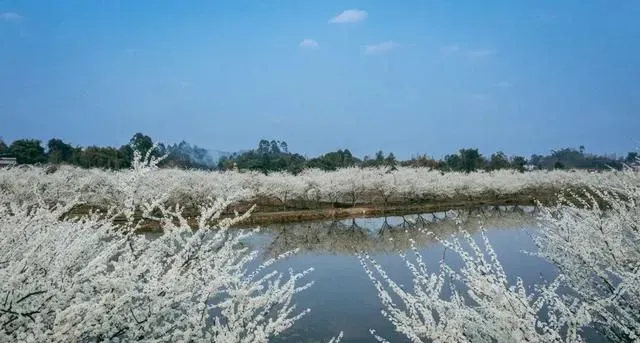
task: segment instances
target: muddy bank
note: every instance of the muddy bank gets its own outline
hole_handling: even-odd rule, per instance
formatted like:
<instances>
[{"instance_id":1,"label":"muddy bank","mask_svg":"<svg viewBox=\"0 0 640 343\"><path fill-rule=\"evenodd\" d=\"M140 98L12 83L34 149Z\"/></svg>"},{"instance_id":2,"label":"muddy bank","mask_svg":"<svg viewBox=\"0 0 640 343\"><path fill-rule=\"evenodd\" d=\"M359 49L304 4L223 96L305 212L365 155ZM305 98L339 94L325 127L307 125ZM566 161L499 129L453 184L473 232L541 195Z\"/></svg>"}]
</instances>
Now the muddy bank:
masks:
<instances>
[{"instance_id":1,"label":"muddy bank","mask_svg":"<svg viewBox=\"0 0 640 343\"><path fill-rule=\"evenodd\" d=\"M260 199L237 203L229 207L223 217L231 216L235 210L242 213L255 204L256 208L248 219L240 223L235 227L246 228L282 223L293 223L311 221L386 216L398 216L411 214L444 211L452 209L469 208L486 206L517 205L526 206L535 205L537 200L544 204L549 204L556 200L557 190L545 190L528 190L520 194L499 195L486 193L478 196L459 196L448 198L429 198L405 200L396 198L393 202L382 203L375 201L370 203L360 202L355 205L346 203L319 203L291 202L284 206L275 199ZM84 205L73 209L66 215L72 217L82 216L97 207ZM195 226L197 212L195 207L186 207L183 213L191 225ZM143 221L143 231L154 231L159 229L158 224L152 221ZM124 223L124 218L117 218L114 223ZM136 219L142 219L139 214Z\"/></svg>"},{"instance_id":2,"label":"muddy bank","mask_svg":"<svg viewBox=\"0 0 640 343\"><path fill-rule=\"evenodd\" d=\"M268 211L262 212L258 206L255 211L246 221L239 223L238 227L247 227L281 223L290 223L336 219L358 218L388 216L399 216L411 214L435 212L464 208L472 208L486 206L514 205L527 206L535 205L537 200L544 204L548 204L555 200L555 193L541 196L522 195L499 199L480 199L458 200L417 203L397 204L385 206L373 205L360 205L348 208L330 208L311 210Z\"/></svg>"}]
</instances>

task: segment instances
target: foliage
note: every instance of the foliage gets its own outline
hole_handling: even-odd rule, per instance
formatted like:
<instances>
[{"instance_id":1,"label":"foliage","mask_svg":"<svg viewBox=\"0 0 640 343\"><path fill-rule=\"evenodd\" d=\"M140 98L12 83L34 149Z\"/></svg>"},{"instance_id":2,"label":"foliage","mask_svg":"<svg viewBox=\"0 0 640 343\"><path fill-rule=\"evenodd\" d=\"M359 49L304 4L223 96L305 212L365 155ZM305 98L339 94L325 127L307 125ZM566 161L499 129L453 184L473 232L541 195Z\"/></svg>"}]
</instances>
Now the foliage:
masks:
<instances>
[{"instance_id":1,"label":"foliage","mask_svg":"<svg viewBox=\"0 0 640 343\"><path fill-rule=\"evenodd\" d=\"M349 149L341 150L341 149L334 152L330 152L315 158L309 159L305 165L309 168L315 168L323 170L336 170L342 168L346 168L356 166L362 162L352 154Z\"/></svg>"},{"instance_id":2,"label":"foliage","mask_svg":"<svg viewBox=\"0 0 640 343\"><path fill-rule=\"evenodd\" d=\"M494 170L505 169L509 167L509 161L507 155L502 152L498 152L491 155L487 168L490 170Z\"/></svg>"},{"instance_id":3,"label":"foliage","mask_svg":"<svg viewBox=\"0 0 640 343\"><path fill-rule=\"evenodd\" d=\"M134 149L145 152L155 145L153 152L156 157L167 154L167 158L161 162L160 167L188 169L250 170L265 173L282 171L297 174L306 169L319 169L327 171L353 167L370 168L423 167L444 171L471 172L479 170L492 170L512 169L522 172L528 169L580 169L607 170L611 168L621 170L624 164L630 165L637 156L637 152L630 152L626 157L604 156L586 153L583 145L578 149L566 148L554 151L549 156L533 155L529 160L521 156L508 157L505 153L499 151L486 158L475 148L460 149L456 154L450 154L439 160L423 155L418 155L407 160L400 160L391 152L386 154L382 151L376 152L373 157L369 156L359 159L348 149L341 149L310 158L291 152L287 143L283 141L261 139L256 149L222 156L213 156L208 150L183 142L166 146L162 143L156 144L150 136L138 132L124 145L119 148L91 146L86 148L72 146L57 138L49 140L46 153L37 145L28 149L24 149L24 140L19 140L17 149L12 150L0 140L0 155L9 155L18 158L19 164L31 164L48 162L54 164L71 164L87 168L122 169L129 168Z\"/></svg>"},{"instance_id":4,"label":"foliage","mask_svg":"<svg viewBox=\"0 0 640 343\"><path fill-rule=\"evenodd\" d=\"M378 151L373 159L368 156L365 156L361 164L362 167L380 167L384 166L389 167L395 167L398 163L396 158L394 154L390 153L385 157L383 151Z\"/></svg>"},{"instance_id":5,"label":"foliage","mask_svg":"<svg viewBox=\"0 0 640 343\"><path fill-rule=\"evenodd\" d=\"M6 144L1 138L0 140L0 156L2 156L8 153L9 149L9 148Z\"/></svg>"},{"instance_id":6,"label":"foliage","mask_svg":"<svg viewBox=\"0 0 640 343\"><path fill-rule=\"evenodd\" d=\"M41 140L29 139L21 139L13 142L9 147L9 153L14 156L19 164L29 164L44 163L46 159L45 151L41 144Z\"/></svg>"},{"instance_id":7,"label":"foliage","mask_svg":"<svg viewBox=\"0 0 640 343\"><path fill-rule=\"evenodd\" d=\"M248 151L240 154L236 154L230 157L223 157L219 163L219 168L224 169L232 169L234 163L238 168L259 171L265 173L272 171L285 171L296 174L300 172L304 167L306 160L302 155L289 153L287 142L273 140L270 142L264 139L260 141L257 149Z\"/></svg>"},{"instance_id":8,"label":"foliage","mask_svg":"<svg viewBox=\"0 0 640 343\"><path fill-rule=\"evenodd\" d=\"M444 169L440 160L440 162L426 155L420 155L404 161L400 161L400 165L406 167L421 168L440 169Z\"/></svg>"},{"instance_id":9,"label":"foliage","mask_svg":"<svg viewBox=\"0 0 640 343\"><path fill-rule=\"evenodd\" d=\"M614 156L603 156L585 153L585 147L579 149L565 148L552 151L551 155L545 156L537 155L533 155L531 159L531 164L540 169L590 169L603 170L611 168L622 170L622 163L629 162L625 159L621 159Z\"/></svg>"},{"instance_id":10,"label":"foliage","mask_svg":"<svg viewBox=\"0 0 640 343\"><path fill-rule=\"evenodd\" d=\"M57 138L53 138L47 142L48 152L48 161L51 163L56 164L70 161L74 151L74 147L70 145Z\"/></svg>"}]
</instances>

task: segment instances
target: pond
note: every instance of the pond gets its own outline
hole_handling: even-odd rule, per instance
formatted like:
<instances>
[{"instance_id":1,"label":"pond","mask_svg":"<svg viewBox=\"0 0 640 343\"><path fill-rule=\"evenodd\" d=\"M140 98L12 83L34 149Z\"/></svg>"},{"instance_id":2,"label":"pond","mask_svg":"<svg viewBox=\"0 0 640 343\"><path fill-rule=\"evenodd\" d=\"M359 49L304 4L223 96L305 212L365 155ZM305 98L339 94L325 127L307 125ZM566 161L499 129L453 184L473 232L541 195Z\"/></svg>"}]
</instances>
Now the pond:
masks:
<instances>
[{"instance_id":1,"label":"pond","mask_svg":"<svg viewBox=\"0 0 640 343\"><path fill-rule=\"evenodd\" d=\"M275 268L285 273L289 267L299 272L312 266L315 270L307 278L315 282L311 288L298 294L295 300L299 310L310 307L311 311L283 335L272 341L277 342L324 342L344 330L344 342L370 342L375 341L368 330L375 329L378 334L393 342L407 342L381 314L381 304L372 283L368 278L355 254L359 252L366 252L376 259L393 279L400 284L411 287L411 278L408 270L398 254L410 249L410 240L414 240L419 251L430 269L435 273L446 249L435 238L446 238L465 230L478 239L480 229L484 228L510 279L520 276L528 286L556 276L553 266L541 259L522 252L536 250L531 237L537 228L533 209L528 207L488 207L451 212L415 215L399 217L356 219L328 222L317 222L267 226L248 243L259 251L264 259L296 248L301 249L297 254L276 264ZM460 262L452 252L444 257L448 263L455 267Z\"/></svg>"}]
</instances>

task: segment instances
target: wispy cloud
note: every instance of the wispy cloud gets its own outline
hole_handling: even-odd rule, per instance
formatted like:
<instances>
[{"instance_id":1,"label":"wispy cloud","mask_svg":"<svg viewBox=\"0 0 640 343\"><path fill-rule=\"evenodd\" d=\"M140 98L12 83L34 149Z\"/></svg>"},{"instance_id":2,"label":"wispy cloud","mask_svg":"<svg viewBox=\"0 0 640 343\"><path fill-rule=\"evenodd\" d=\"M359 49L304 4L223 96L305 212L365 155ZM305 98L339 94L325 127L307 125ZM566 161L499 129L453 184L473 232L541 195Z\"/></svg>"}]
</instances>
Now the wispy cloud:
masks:
<instances>
[{"instance_id":1,"label":"wispy cloud","mask_svg":"<svg viewBox=\"0 0 640 343\"><path fill-rule=\"evenodd\" d=\"M307 39L303 39L299 44L299 47L307 49L318 49L319 47L319 43L316 41L312 39L306 38Z\"/></svg>"},{"instance_id":2,"label":"wispy cloud","mask_svg":"<svg viewBox=\"0 0 640 343\"><path fill-rule=\"evenodd\" d=\"M366 11L357 9L350 9L342 12L329 20L329 23L341 24L346 23L354 23L363 21L367 18L368 14Z\"/></svg>"},{"instance_id":3,"label":"wispy cloud","mask_svg":"<svg viewBox=\"0 0 640 343\"><path fill-rule=\"evenodd\" d=\"M504 80L502 81L500 81L496 84L500 87L505 88L509 88L513 85L509 82Z\"/></svg>"},{"instance_id":4,"label":"wispy cloud","mask_svg":"<svg viewBox=\"0 0 640 343\"><path fill-rule=\"evenodd\" d=\"M440 54L443 56L448 56L458 52L461 50L460 44L456 43L457 44L452 44L440 47Z\"/></svg>"},{"instance_id":5,"label":"wispy cloud","mask_svg":"<svg viewBox=\"0 0 640 343\"><path fill-rule=\"evenodd\" d=\"M494 52L496 51L489 49L479 49L475 50L471 50L467 52L467 56L471 57L472 58L481 58L490 56L496 53Z\"/></svg>"},{"instance_id":6,"label":"wispy cloud","mask_svg":"<svg viewBox=\"0 0 640 343\"><path fill-rule=\"evenodd\" d=\"M14 12L2 12L4 13L0 13L0 19L6 21L18 21L23 19L24 17Z\"/></svg>"},{"instance_id":7,"label":"wispy cloud","mask_svg":"<svg viewBox=\"0 0 640 343\"><path fill-rule=\"evenodd\" d=\"M400 44L390 40L383 42L364 46L364 51L362 52L366 55L371 55L383 53L388 52L395 49L400 46Z\"/></svg>"}]
</instances>

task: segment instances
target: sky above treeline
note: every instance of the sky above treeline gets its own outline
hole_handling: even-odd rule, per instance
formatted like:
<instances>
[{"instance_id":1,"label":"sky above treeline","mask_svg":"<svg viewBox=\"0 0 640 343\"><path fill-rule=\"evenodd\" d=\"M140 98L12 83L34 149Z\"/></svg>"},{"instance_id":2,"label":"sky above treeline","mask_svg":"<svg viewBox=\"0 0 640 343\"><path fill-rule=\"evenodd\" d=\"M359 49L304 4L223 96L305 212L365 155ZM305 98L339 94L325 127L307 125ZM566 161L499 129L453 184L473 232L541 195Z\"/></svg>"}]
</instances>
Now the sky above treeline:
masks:
<instances>
[{"instance_id":1,"label":"sky above treeline","mask_svg":"<svg viewBox=\"0 0 640 343\"><path fill-rule=\"evenodd\" d=\"M511 154L548 153L552 148L585 146L590 152L623 154L640 146L640 1L383 1L299 1L295 0L235 1L28 1L0 0L0 136L6 141L27 137L47 140L54 136L77 145L123 145L138 130L168 144L184 140L202 147L230 151L254 148L260 138L286 140L291 150L312 156L345 147L357 155L371 154L380 149L404 158L421 152L437 157L464 147L477 147L485 153L501 150Z\"/></svg>"}]
</instances>

